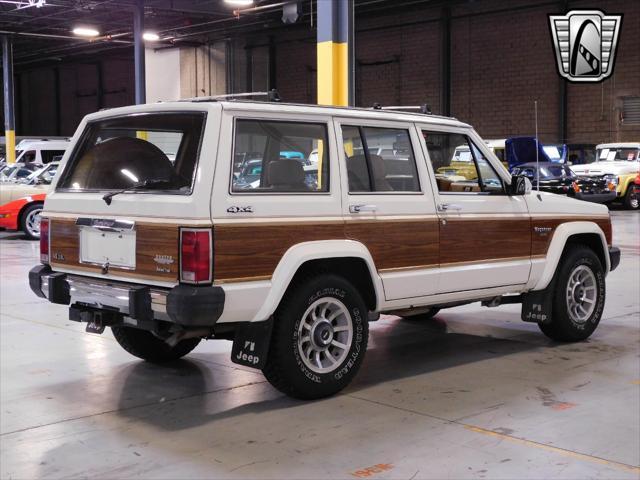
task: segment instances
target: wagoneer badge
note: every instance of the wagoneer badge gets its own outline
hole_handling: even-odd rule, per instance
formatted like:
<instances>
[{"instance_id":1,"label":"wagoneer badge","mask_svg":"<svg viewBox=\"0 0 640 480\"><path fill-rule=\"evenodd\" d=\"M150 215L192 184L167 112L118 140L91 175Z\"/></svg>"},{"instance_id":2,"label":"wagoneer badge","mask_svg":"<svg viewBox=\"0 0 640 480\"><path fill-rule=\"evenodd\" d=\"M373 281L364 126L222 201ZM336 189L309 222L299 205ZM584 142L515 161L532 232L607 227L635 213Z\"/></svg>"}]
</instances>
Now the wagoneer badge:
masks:
<instances>
[{"instance_id":1,"label":"wagoneer badge","mask_svg":"<svg viewBox=\"0 0 640 480\"><path fill-rule=\"evenodd\" d=\"M174 263L174 260L172 256L168 255L157 255L154 257L154 261L159 264L164 265L169 265Z\"/></svg>"},{"instance_id":2,"label":"wagoneer badge","mask_svg":"<svg viewBox=\"0 0 640 480\"><path fill-rule=\"evenodd\" d=\"M157 254L159 255L155 255L154 260L156 263L156 271L163 273L171 273L171 268L167 266L174 263L174 258L170 255L161 255Z\"/></svg>"},{"instance_id":3,"label":"wagoneer badge","mask_svg":"<svg viewBox=\"0 0 640 480\"><path fill-rule=\"evenodd\" d=\"M538 234L542 236L544 236L551 232L552 228L550 227L540 227L536 226L535 228L534 226L534 231Z\"/></svg>"}]
</instances>

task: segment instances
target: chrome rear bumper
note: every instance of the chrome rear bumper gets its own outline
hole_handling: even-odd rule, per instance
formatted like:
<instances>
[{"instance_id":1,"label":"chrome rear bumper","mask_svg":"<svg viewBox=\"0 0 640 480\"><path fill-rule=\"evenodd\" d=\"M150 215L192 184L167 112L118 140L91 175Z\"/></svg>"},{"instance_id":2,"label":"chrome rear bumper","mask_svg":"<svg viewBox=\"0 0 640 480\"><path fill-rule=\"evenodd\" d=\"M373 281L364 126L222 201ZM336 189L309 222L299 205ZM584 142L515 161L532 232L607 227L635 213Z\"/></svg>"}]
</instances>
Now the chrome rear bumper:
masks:
<instances>
[{"instance_id":1,"label":"chrome rear bumper","mask_svg":"<svg viewBox=\"0 0 640 480\"><path fill-rule=\"evenodd\" d=\"M186 327L208 327L214 325L223 312L225 300L224 290L218 286L202 286L178 285L170 289L166 289L130 283L104 280L78 275L53 272L49 266L40 265L33 268L29 273L29 281L32 291L38 296L57 304L71 305L73 310L99 311L104 310L119 318L128 317L139 320L163 320L179 324Z\"/></svg>"},{"instance_id":2,"label":"chrome rear bumper","mask_svg":"<svg viewBox=\"0 0 640 480\"><path fill-rule=\"evenodd\" d=\"M154 318L162 320L170 320L166 309L168 290L152 289L147 287L130 284L114 283L91 278L68 275L66 280L69 285L69 292L71 303L79 303L99 309L103 308L116 309L121 313L128 316L135 313L135 298L142 296L138 293L144 288L148 293L151 309Z\"/></svg>"}]
</instances>

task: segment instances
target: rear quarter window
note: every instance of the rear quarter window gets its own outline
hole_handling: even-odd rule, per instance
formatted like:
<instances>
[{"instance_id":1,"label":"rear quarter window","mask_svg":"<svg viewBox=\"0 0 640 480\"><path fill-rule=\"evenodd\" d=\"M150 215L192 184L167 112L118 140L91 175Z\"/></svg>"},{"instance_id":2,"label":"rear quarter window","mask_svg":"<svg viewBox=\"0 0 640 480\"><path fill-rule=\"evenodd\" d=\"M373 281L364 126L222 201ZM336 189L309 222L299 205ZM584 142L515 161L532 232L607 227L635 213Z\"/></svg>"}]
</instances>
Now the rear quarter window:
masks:
<instances>
[{"instance_id":1,"label":"rear quarter window","mask_svg":"<svg viewBox=\"0 0 640 480\"><path fill-rule=\"evenodd\" d=\"M170 193L187 194L191 193L206 117L204 112L165 112L149 114L139 114L98 120L89 123L71 156L69 165L59 183L57 189L75 191L105 191L135 188L147 182L153 184L154 188L145 188L145 192L151 190Z\"/></svg>"}]
</instances>

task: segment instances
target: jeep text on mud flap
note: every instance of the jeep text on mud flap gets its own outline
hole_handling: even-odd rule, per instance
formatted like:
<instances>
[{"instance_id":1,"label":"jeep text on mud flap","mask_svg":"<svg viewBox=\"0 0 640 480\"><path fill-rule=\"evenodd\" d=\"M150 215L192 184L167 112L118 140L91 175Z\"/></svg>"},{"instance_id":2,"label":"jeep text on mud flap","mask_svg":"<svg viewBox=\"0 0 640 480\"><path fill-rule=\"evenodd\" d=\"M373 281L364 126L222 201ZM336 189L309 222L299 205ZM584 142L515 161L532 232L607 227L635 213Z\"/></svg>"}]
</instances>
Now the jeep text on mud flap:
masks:
<instances>
[{"instance_id":1,"label":"jeep text on mud flap","mask_svg":"<svg viewBox=\"0 0 640 480\"><path fill-rule=\"evenodd\" d=\"M522 319L537 322L544 333L555 340L575 341L587 338L598 326L605 300L605 275L619 263L619 250L611 246L611 225L607 208L550 194L532 192L528 180L511 176L470 126L450 118L388 111L232 101L166 103L114 109L90 115L81 123L46 203L42 222L41 265L31 270L29 281L34 293L54 303L70 305L70 319L88 323L88 331L101 332L108 326L121 346L135 356L158 363L187 355L203 339L233 339L232 361L262 370L269 381L280 390L298 398L316 398L333 394L345 387L358 371L368 345L368 322L382 312L427 318L448 307L479 301L489 306L522 302ZM441 176L461 150L470 152L465 176Z\"/></svg>"}]
</instances>

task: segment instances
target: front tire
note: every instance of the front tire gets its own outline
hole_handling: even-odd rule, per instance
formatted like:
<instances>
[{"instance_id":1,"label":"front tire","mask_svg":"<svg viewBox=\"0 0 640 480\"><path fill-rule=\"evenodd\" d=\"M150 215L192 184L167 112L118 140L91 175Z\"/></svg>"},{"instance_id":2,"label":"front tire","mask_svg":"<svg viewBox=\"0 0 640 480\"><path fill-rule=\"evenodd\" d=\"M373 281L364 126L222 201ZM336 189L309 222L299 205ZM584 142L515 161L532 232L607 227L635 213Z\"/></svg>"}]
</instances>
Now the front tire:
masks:
<instances>
[{"instance_id":1,"label":"front tire","mask_svg":"<svg viewBox=\"0 0 640 480\"><path fill-rule=\"evenodd\" d=\"M190 353L200 342L201 338L191 338L179 341L175 346L171 346L163 340L155 336L151 332L131 327L123 326L113 326L112 331L115 338L122 348L132 355L152 363L162 363L176 360Z\"/></svg>"},{"instance_id":2,"label":"front tire","mask_svg":"<svg viewBox=\"0 0 640 480\"><path fill-rule=\"evenodd\" d=\"M269 353L263 373L269 382L278 390L292 397L302 399L316 399L333 395L346 387L356 374L364 358L368 340L368 308L356 288L342 277L330 274L321 274L306 278L296 284L286 295L274 316L274 325Z\"/></svg>"},{"instance_id":3,"label":"front tire","mask_svg":"<svg viewBox=\"0 0 640 480\"><path fill-rule=\"evenodd\" d=\"M573 342L585 340L594 332L600 322L605 302L605 272L597 255L588 247L581 245L576 245L567 252L564 260L559 267L553 301L551 323L540 323L539 327L544 334L553 340L567 342Z\"/></svg>"},{"instance_id":4,"label":"front tire","mask_svg":"<svg viewBox=\"0 0 640 480\"><path fill-rule=\"evenodd\" d=\"M624 208L628 210L637 210L640 206L640 200L637 195L634 191L633 185L629 185L626 192L623 203Z\"/></svg>"},{"instance_id":5,"label":"front tire","mask_svg":"<svg viewBox=\"0 0 640 480\"><path fill-rule=\"evenodd\" d=\"M37 240L40 238L40 216L43 209L43 205L36 202L35 204L29 205L23 212L21 216L20 227L27 237L28 239Z\"/></svg>"}]
</instances>

